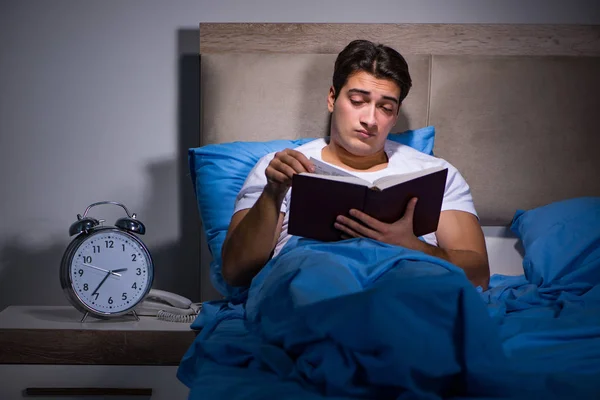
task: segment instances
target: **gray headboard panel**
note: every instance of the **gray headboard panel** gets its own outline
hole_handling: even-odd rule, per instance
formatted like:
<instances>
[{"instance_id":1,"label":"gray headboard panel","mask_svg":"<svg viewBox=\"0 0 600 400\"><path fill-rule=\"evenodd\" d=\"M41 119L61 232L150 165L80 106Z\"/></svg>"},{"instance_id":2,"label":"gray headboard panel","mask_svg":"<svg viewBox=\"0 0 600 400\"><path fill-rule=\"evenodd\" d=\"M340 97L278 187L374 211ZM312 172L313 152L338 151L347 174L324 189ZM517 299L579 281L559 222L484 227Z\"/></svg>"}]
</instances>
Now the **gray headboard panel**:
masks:
<instances>
[{"instance_id":1,"label":"gray headboard panel","mask_svg":"<svg viewBox=\"0 0 600 400\"><path fill-rule=\"evenodd\" d=\"M246 141L284 139L325 136L328 124L327 96L331 83L333 67L336 56L327 54L272 54L232 53L203 55L201 63L201 144L206 144L242 140ZM410 66L414 86L403 106L402 115L394 129L397 132L426 125L429 97L430 55L407 55L407 61Z\"/></svg>"},{"instance_id":2,"label":"gray headboard panel","mask_svg":"<svg viewBox=\"0 0 600 400\"><path fill-rule=\"evenodd\" d=\"M201 80L201 144L243 140L265 140L323 135L327 126L326 95L330 84L335 56L351 39L364 38L392 45L407 57L414 80L414 86L402 110L403 115L395 131L433 124L436 128L435 154L453 163L469 181L482 225L507 225L517 208L530 208L565 198L588 195L600 196L600 180L594 177L600 169L600 138L596 123L600 109L600 26L586 26L341 24L200 24Z\"/></svg>"},{"instance_id":3,"label":"gray headboard panel","mask_svg":"<svg viewBox=\"0 0 600 400\"><path fill-rule=\"evenodd\" d=\"M510 56L434 56L432 64L431 94L429 123L436 127L435 154L448 160L459 169L471 187L473 197L483 225L504 225L510 222L517 208L530 209L555 201L578 196L600 196L600 132L598 126L600 107L600 57Z\"/></svg>"}]
</instances>

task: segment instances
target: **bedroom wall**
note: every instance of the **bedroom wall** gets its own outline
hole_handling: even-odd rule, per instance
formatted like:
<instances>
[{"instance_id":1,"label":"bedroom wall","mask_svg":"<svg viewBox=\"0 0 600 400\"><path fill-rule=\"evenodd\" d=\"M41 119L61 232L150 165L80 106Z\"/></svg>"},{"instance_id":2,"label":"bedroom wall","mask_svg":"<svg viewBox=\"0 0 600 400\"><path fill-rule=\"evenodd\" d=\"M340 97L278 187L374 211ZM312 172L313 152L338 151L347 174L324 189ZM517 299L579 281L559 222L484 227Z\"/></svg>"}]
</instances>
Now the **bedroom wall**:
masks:
<instances>
[{"instance_id":1,"label":"bedroom wall","mask_svg":"<svg viewBox=\"0 0 600 400\"><path fill-rule=\"evenodd\" d=\"M411 0L358 2L349 8L347 1L243 1L169 1L83 2L59 0L51 1L0 1L0 185L0 310L11 304L67 304L57 279L60 259L69 239L66 229L89 204L103 199L122 202L148 226L146 240L155 258L157 269L155 285L200 301L200 287L210 297L210 286L206 279L200 282L198 247L199 237L198 217L186 168L186 149L197 145L197 58L199 22L368 22L453 23L546 23L599 24L600 16L597 1L507 1L457 0L453 1ZM499 256L504 246L511 246L511 239L502 239L502 229L489 228L490 252ZM102 207L95 214L111 223L123 214L115 207ZM515 259L504 259L507 267L515 266Z\"/></svg>"}]
</instances>

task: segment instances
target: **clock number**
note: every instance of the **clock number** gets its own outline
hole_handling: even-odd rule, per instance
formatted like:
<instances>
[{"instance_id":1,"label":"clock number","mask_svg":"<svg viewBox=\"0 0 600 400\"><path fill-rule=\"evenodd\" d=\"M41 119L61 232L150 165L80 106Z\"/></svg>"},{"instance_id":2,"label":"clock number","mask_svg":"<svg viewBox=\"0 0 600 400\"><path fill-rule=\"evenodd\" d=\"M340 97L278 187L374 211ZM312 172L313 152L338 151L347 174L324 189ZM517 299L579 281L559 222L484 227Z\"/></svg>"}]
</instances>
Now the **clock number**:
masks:
<instances>
[{"instance_id":1,"label":"clock number","mask_svg":"<svg viewBox=\"0 0 600 400\"><path fill-rule=\"evenodd\" d=\"M93 253L100 253L100 246L98 245L99 246L94 245L93 248Z\"/></svg>"},{"instance_id":2,"label":"clock number","mask_svg":"<svg viewBox=\"0 0 600 400\"><path fill-rule=\"evenodd\" d=\"M132 289L137 289L137 284L135 281L132 286Z\"/></svg>"},{"instance_id":3,"label":"clock number","mask_svg":"<svg viewBox=\"0 0 600 400\"><path fill-rule=\"evenodd\" d=\"M98 300L99 294L98 292L91 294L95 296L95 300Z\"/></svg>"},{"instance_id":4,"label":"clock number","mask_svg":"<svg viewBox=\"0 0 600 400\"><path fill-rule=\"evenodd\" d=\"M114 246L114 241L112 240L108 240L106 241L105 242L106 248L113 248Z\"/></svg>"},{"instance_id":5,"label":"clock number","mask_svg":"<svg viewBox=\"0 0 600 400\"><path fill-rule=\"evenodd\" d=\"M113 297L109 297L108 302L108 304L113 304L114 302L112 298Z\"/></svg>"},{"instance_id":6,"label":"clock number","mask_svg":"<svg viewBox=\"0 0 600 400\"><path fill-rule=\"evenodd\" d=\"M78 272L80 276L80 278L83 274L85 272L81 269L79 269Z\"/></svg>"},{"instance_id":7,"label":"clock number","mask_svg":"<svg viewBox=\"0 0 600 400\"><path fill-rule=\"evenodd\" d=\"M92 263L92 257L90 256L84 256L83 258L83 262L88 264Z\"/></svg>"},{"instance_id":8,"label":"clock number","mask_svg":"<svg viewBox=\"0 0 600 400\"><path fill-rule=\"evenodd\" d=\"M136 275L141 275L141 268L136 268Z\"/></svg>"},{"instance_id":9,"label":"clock number","mask_svg":"<svg viewBox=\"0 0 600 400\"><path fill-rule=\"evenodd\" d=\"M87 283L86 282L83 286L84 291L88 291L89 289L89 287Z\"/></svg>"},{"instance_id":10,"label":"clock number","mask_svg":"<svg viewBox=\"0 0 600 400\"><path fill-rule=\"evenodd\" d=\"M136 254L132 254L131 257L132 257L132 261L135 262L136 260Z\"/></svg>"},{"instance_id":11,"label":"clock number","mask_svg":"<svg viewBox=\"0 0 600 400\"><path fill-rule=\"evenodd\" d=\"M124 253L125 249L125 244L122 244L122 250Z\"/></svg>"},{"instance_id":12,"label":"clock number","mask_svg":"<svg viewBox=\"0 0 600 400\"><path fill-rule=\"evenodd\" d=\"M124 293L122 295L122 300L127 300L127 295L128 294Z\"/></svg>"}]
</instances>

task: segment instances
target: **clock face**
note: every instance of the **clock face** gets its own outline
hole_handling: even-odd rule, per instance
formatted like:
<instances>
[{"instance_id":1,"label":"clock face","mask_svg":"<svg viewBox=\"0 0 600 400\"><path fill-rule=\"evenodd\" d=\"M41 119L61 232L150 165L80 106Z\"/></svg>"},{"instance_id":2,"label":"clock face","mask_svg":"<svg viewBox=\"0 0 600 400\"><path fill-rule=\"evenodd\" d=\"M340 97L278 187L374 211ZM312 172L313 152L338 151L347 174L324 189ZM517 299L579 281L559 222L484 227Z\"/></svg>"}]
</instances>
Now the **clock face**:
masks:
<instances>
[{"instance_id":1,"label":"clock face","mask_svg":"<svg viewBox=\"0 0 600 400\"><path fill-rule=\"evenodd\" d=\"M86 238L75 251L69 269L70 279L72 288L78 298L87 308L103 314L108 314L124 312L137 304L146 293L152 282L152 262L149 255L143 246L133 236L114 230L100 230Z\"/></svg>"}]
</instances>

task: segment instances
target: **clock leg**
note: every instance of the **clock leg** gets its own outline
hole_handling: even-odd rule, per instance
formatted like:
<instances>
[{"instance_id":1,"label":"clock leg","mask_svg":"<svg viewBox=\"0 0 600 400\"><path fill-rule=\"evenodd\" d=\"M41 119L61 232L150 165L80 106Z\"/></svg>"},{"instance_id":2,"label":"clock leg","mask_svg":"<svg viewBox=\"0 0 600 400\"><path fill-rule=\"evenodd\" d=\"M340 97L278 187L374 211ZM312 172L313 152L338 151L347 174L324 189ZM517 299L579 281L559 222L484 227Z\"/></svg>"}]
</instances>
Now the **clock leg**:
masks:
<instances>
[{"instance_id":1,"label":"clock leg","mask_svg":"<svg viewBox=\"0 0 600 400\"><path fill-rule=\"evenodd\" d=\"M89 313L87 312L86 312L82 319L79 321L82 323L84 322Z\"/></svg>"},{"instance_id":2,"label":"clock leg","mask_svg":"<svg viewBox=\"0 0 600 400\"><path fill-rule=\"evenodd\" d=\"M132 313L136 320L137 321L141 320L139 318L139 317L135 311L134 309L132 312Z\"/></svg>"}]
</instances>

